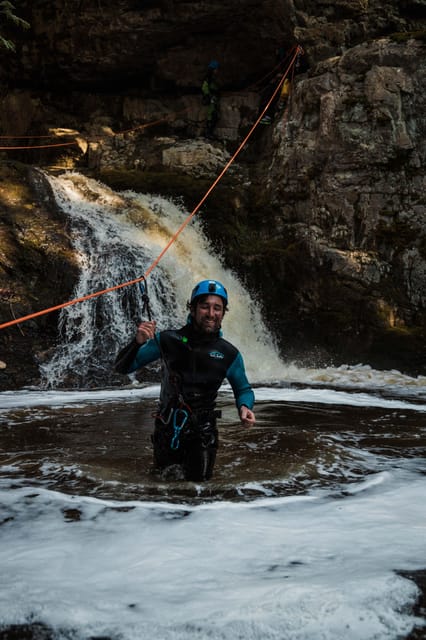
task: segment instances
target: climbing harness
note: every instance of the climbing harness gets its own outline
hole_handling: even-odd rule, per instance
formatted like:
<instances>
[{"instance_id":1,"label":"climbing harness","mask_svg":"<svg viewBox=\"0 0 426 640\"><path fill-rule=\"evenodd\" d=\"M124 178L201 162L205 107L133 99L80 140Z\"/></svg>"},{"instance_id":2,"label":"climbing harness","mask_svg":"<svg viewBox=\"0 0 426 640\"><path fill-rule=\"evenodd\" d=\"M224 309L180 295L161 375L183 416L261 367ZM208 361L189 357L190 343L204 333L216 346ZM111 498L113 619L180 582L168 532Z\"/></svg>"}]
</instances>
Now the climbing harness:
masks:
<instances>
[{"instance_id":1,"label":"climbing harness","mask_svg":"<svg viewBox=\"0 0 426 640\"><path fill-rule=\"evenodd\" d=\"M176 408L173 413L173 435L170 446L172 450L178 450L180 443L180 435L182 430L186 424L189 418L189 413L186 409L180 408Z\"/></svg>"},{"instance_id":2,"label":"climbing harness","mask_svg":"<svg viewBox=\"0 0 426 640\"><path fill-rule=\"evenodd\" d=\"M170 448L173 450L179 449L180 445L180 436L183 429L186 426L192 415L192 412L189 406L185 403L181 394L179 394L179 402L178 406L171 406L169 410L166 412L166 416L162 413L154 413L153 417L161 422L163 426L167 426L171 424L173 429L173 433L170 444Z\"/></svg>"}]
</instances>

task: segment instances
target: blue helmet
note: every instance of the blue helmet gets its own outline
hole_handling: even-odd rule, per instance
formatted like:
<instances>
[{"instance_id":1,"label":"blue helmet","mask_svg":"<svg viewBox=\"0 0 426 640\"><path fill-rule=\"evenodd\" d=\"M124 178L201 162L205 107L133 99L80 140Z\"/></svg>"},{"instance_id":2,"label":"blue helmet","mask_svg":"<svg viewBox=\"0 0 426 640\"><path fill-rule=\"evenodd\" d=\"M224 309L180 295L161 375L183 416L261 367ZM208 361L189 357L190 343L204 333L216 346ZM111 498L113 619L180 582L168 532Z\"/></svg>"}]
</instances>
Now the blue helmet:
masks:
<instances>
[{"instance_id":1,"label":"blue helmet","mask_svg":"<svg viewBox=\"0 0 426 640\"><path fill-rule=\"evenodd\" d=\"M219 62L216 60L211 60L208 65L208 68L211 69L215 70L219 68Z\"/></svg>"},{"instance_id":2,"label":"blue helmet","mask_svg":"<svg viewBox=\"0 0 426 640\"><path fill-rule=\"evenodd\" d=\"M226 307L228 300L228 295L226 290L224 286L219 282L215 280L205 280L198 283L194 288L192 292L190 300L190 304L192 304L196 298L202 295L216 295L222 298Z\"/></svg>"}]
</instances>

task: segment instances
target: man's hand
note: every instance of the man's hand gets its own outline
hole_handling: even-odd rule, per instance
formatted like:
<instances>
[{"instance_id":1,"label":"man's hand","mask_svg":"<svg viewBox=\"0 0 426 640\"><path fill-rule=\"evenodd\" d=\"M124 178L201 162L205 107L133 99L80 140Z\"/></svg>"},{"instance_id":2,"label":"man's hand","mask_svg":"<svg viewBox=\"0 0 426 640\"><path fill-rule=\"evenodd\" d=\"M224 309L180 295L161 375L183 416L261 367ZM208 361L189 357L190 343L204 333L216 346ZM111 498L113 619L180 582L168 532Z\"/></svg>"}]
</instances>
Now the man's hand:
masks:
<instances>
[{"instance_id":1,"label":"man's hand","mask_svg":"<svg viewBox=\"0 0 426 640\"><path fill-rule=\"evenodd\" d=\"M147 321L139 324L136 334L136 342L141 345L148 341L150 339L154 337L156 329L156 321Z\"/></svg>"},{"instance_id":2,"label":"man's hand","mask_svg":"<svg viewBox=\"0 0 426 640\"><path fill-rule=\"evenodd\" d=\"M255 416L254 412L244 405L242 405L239 412L242 425L242 426L249 427L253 426L255 423Z\"/></svg>"}]
</instances>

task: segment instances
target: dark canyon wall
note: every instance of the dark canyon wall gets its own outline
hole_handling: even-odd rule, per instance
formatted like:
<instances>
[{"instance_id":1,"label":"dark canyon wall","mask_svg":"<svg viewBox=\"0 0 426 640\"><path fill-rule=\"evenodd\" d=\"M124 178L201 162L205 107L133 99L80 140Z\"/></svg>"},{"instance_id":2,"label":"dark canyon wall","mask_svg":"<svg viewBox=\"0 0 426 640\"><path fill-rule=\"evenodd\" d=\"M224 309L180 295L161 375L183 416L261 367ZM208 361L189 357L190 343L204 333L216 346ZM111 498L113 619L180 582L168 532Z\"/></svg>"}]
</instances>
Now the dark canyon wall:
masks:
<instances>
[{"instance_id":1,"label":"dark canyon wall","mask_svg":"<svg viewBox=\"0 0 426 640\"><path fill-rule=\"evenodd\" d=\"M28 166L43 166L56 171L75 167L118 188L129 187L182 197L190 210L199 201L256 119L260 90L277 64L277 49L304 48L295 71L288 109L278 112L271 127L258 127L224 179L203 206L202 215L213 243L263 302L266 320L276 333L284 354L308 360L364 362L421 373L425 371L426 295L426 157L426 4L421 0L380 2L364 0L325 2L297 0L208 2L184 1L36 0L18 3L17 12L32 24L27 33L10 26L7 35L16 41L16 53L2 51L0 74L1 91L0 136L29 136L3 139L3 147L71 143L63 147L3 150L0 189L2 219L0 269L0 312L2 321L69 299L76 272L65 224L44 191L29 178ZM37 361L56 339L56 317L52 316L0 332L1 359L8 363L0 383L4 388L37 382ZM198 89L209 59L219 59L223 95L216 142L202 138L205 113ZM44 285L51 273L54 286Z\"/></svg>"}]
</instances>

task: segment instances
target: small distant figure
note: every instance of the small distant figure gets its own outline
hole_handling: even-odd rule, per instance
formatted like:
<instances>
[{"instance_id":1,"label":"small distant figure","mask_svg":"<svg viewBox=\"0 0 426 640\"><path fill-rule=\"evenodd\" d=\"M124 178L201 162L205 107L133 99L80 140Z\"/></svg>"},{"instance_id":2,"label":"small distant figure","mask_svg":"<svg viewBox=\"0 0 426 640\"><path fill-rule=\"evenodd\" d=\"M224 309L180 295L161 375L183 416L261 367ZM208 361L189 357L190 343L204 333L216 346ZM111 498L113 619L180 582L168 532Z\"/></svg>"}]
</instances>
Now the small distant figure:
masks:
<instances>
[{"instance_id":1,"label":"small distant figure","mask_svg":"<svg viewBox=\"0 0 426 640\"><path fill-rule=\"evenodd\" d=\"M283 83L280 94L278 104L278 110L281 111L286 108L289 99L291 88L291 84L290 79L286 78Z\"/></svg>"},{"instance_id":2,"label":"small distant figure","mask_svg":"<svg viewBox=\"0 0 426 640\"><path fill-rule=\"evenodd\" d=\"M202 103L207 106L207 115L205 131L205 137L209 139L215 139L214 132L220 113L220 87L217 78L219 64L217 60L212 60L208 65L206 75L202 83L201 89L202 95Z\"/></svg>"},{"instance_id":3,"label":"small distant figure","mask_svg":"<svg viewBox=\"0 0 426 640\"><path fill-rule=\"evenodd\" d=\"M277 110L282 111L286 108L289 98L291 87L291 83L287 77L283 83L280 91L278 91L266 112L260 121L261 124L271 124L275 116ZM264 90L261 94L261 99L259 107L258 116L262 113L265 107L276 90L281 78L281 74L277 74Z\"/></svg>"},{"instance_id":4,"label":"small distant figure","mask_svg":"<svg viewBox=\"0 0 426 640\"><path fill-rule=\"evenodd\" d=\"M271 79L261 92L258 116L262 113L271 98L276 90L286 71L287 65L290 59L291 51L286 49L284 46L280 46L275 52L276 66L276 71ZM261 124L271 124L277 110L282 111L287 105L289 98L291 87L291 82L287 77L283 83L280 90L276 94L266 112L261 120Z\"/></svg>"},{"instance_id":5,"label":"small distant figure","mask_svg":"<svg viewBox=\"0 0 426 640\"><path fill-rule=\"evenodd\" d=\"M262 113L274 94L281 79L282 75L281 73L276 73L260 93L260 101L258 111L258 117ZM280 91L277 92L260 122L262 124L271 124L280 99Z\"/></svg>"}]
</instances>

